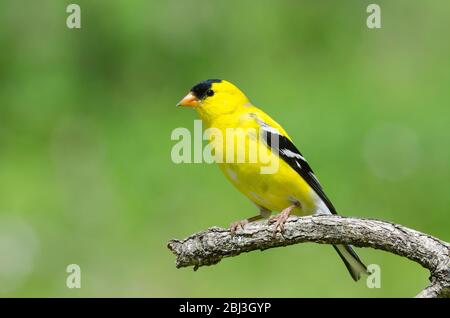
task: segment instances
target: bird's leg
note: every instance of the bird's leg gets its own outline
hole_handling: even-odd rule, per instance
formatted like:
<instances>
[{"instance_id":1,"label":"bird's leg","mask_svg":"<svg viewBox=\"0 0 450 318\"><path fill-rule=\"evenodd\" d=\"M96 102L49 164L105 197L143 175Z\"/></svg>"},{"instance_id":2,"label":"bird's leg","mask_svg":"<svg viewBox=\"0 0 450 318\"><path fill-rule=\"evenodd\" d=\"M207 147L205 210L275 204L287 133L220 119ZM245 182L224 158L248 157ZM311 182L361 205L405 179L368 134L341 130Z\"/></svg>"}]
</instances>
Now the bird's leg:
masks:
<instances>
[{"instance_id":1,"label":"bird's leg","mask_svg":"<svg viewBox=\"0 0 450 318\"><path fill-rule=\"evenodd\" d=\"M260 220L264 218L266 218L270 215L271 211L261 207L260 210L260 214L246 219L234 222L230 225L230 231L232 235L234 235L239 226L242 230L246 224Z\"/></svg>"},{"instance_id":2,"label":"bird's leg","mask_svg":"<svg viewBox=\"0 0 450 318\"><path fill-rule=\"evenodd\" d=\"M271 224L275 223L275 225L273 233L273 237L275 237L277 233L278 232L282 232L284 228L284 225L289 216L293 209L299 206L299 204L293 204L285 209L277 215L269 219L269 224Z\"/></svg>"}]
</instances>

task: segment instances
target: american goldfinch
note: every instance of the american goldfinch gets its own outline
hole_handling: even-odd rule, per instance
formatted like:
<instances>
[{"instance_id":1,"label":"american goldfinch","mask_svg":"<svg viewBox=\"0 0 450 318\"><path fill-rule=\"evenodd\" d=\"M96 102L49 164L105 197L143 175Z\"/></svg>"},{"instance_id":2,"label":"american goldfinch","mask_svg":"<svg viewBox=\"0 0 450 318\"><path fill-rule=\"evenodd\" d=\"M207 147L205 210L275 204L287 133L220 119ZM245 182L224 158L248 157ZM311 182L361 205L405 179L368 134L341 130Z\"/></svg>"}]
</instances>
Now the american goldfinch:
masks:
<instances>
[{"instance_id":1,"label":"american goldfinch","mask_svg":"<svg viewBox=\"0 0 450 318\"><path fill-rule=\"evenodd\" d=\"M275 223L274 234L283 230L283 226L290 214L301 215L326 214L337 214L336 210L314 174L308 162L294 144L284 129L267 114L253 105L242 91L228 81L215 79L209 79L195 85L183 99L179 102L177 106L193 107L198 113L203 122L206 129L222 132L222 143L214 146L214 157L223 159L218 161L219 167L232 184L252 201L259 209L260 213L256 216L240 221L232 223L230 230L234 233L239 226L243 228L246 223L269 217L272 211L281 212L269 220L269 223ZM239 147L230 142L229 130L249 131L243 134L243 150L249 152L257 150L259 154L267 155L270 160L277 160L277 169L270 173L263 173L262 169L269 161L262 162L260 157L255 160L241 161L238 157ZM345 264L352 277L356 282L362 274L367 272L366 268L350 245L337 245L333 246Z\"/></svg>"}]
</instances>

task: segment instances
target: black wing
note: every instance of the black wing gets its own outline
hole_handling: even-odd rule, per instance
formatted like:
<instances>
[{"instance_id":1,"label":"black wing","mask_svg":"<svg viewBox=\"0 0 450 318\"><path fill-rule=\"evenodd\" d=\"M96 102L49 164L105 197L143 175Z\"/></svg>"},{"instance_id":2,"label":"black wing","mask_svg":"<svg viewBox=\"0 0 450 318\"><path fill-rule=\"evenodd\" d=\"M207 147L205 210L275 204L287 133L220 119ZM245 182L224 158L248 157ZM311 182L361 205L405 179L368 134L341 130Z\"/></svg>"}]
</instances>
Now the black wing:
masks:
<instances>
[{"instance_id":1,"label":"black wing","mask_svg":"<svg viewBox=\"0 0 450 318\"><path fill-rule=\"evenodd\" d=\"M268 146L296 171L314 190L328 208L332 214L337 214L337 212L330 200L323 191L323 189L311 168L301 153L291 141L286 137L280 134L277 129L270 126L257 118L257 120L262 129L262 137Z\"/></svg>"}]
</instances>

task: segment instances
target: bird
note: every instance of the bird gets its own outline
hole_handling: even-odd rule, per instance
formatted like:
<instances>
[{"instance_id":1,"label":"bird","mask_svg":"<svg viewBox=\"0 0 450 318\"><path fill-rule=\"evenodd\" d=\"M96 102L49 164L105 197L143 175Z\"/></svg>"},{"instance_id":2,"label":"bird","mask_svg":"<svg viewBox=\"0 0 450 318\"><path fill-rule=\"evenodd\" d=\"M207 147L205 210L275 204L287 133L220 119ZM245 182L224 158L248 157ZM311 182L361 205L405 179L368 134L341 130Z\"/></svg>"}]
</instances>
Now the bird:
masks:
<instances>
[{"instance_id":1,"label":"bird","mask_svg":"<svg viewBox=\"0 0 450 318\"><path fill-rule=\"evenodd\" d=\"M248 223L263 219L269 219L269 224L274 224L274 236L283 231L285 222L290 215L304 216L306 215L337 214L336 210L304 156L298 149L282 126L263 111L252 104L247 96L236 86L229 81L218 79L207 79L193 86L182 100L176 106L195 108L206 130L222 134L221 138L211 137L211 143L215 143L213 154L221 170L225 176L234 186L254 203L260 211L258 215L232 223L229 230L233 234ZM346 267L354 281L358 281L363 273L367 273L367 268L350 245L333 245ZM244 154L245 160L239 160L239 150L250 153L250 148L262 155L248 161L249 156ZM241 148L229 141L237 135L230 137L230 131L240 131L242 138ZM263 169L271 161L276 163L276 169L271 173L263 173ZM270 217L273 212L279 212L276 216Z\"/></svg>"}]
</instances>

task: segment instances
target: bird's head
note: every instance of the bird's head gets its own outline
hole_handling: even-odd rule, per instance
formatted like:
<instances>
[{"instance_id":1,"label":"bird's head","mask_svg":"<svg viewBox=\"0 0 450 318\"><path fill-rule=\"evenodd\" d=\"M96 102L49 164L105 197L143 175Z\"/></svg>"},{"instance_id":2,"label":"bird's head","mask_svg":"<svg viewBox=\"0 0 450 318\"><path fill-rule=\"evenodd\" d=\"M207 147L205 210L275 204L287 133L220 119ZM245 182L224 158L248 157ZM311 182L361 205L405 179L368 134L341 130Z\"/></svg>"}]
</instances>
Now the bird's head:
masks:
<instances>
[{"instance_id":1,"label":"bird's head","mask_svg":"<svg viewBox=\"0 0 450 318\"><path fill-rule=\"evenodd\" d=\"M200 115L202 119L210 121L222 115L233 113L241 107L244 107L249 104L249 100L241 90L228 81L216 79L210 79L199 83L192 87L188 94L177 104L177 106L192 107L196 109Z\"/></svg>"}]
</instances>

